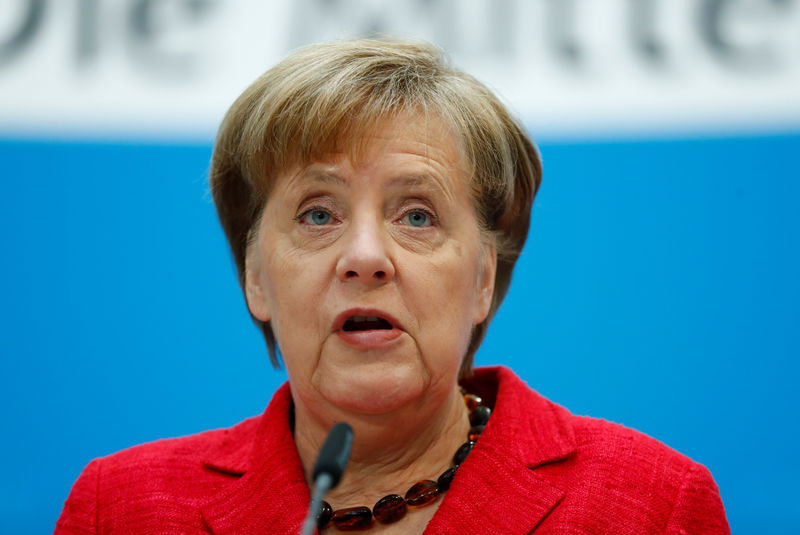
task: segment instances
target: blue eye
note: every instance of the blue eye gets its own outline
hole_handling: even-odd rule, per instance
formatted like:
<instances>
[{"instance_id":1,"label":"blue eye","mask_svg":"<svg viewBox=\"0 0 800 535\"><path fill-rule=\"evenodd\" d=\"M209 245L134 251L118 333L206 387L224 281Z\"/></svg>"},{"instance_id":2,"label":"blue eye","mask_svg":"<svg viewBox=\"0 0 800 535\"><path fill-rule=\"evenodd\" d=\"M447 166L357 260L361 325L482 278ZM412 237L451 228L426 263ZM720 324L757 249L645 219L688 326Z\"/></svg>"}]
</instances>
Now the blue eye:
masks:
<instances>
[{"instance_id":1,"label":"blue eye","mask_svg":"<svg viewBox=\"0 0 800 535\"><path fill-rule=\"evenodd\" d=\"M432 223L430 215L423 211L416 210L408 213L402 218L403 223L415 227L426 227L431 225Z\"/></svg>"},{"instance_id":2,"label":"blue eye","mask_svg":"<svg viewBox=\"0 0 800 535\"><path fill-rule=\"evenodd\" d=\"M312 209L305 213L302 217L302 222L311 225L316 225L316 226L328 224L331 221L332 217L330 213L324 210L320 209Z\"/></svg>"}]
</instances>

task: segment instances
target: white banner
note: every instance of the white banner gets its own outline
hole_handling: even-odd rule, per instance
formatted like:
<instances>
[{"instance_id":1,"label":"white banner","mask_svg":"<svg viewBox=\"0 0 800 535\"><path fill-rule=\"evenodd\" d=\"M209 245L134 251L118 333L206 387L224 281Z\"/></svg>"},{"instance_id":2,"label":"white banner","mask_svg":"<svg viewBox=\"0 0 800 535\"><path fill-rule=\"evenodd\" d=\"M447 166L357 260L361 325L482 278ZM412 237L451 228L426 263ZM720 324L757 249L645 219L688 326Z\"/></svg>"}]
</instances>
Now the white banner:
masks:
<instances>
[{"instance_id":1,"label":"white banner","mask_svg":"<svg viewBox=\"0 0 800 535\"><path fill-rule=\"evenodd\" d=\"M447 50L456 65L492 86L539 136L553 136L792 129L800 128L800 0L359 0L0 0L0 135L97 136L210 140L229 103L257 76L295 48L311 42L357 36L384 35L427 39Z\"/></svg>"}]
</instances>

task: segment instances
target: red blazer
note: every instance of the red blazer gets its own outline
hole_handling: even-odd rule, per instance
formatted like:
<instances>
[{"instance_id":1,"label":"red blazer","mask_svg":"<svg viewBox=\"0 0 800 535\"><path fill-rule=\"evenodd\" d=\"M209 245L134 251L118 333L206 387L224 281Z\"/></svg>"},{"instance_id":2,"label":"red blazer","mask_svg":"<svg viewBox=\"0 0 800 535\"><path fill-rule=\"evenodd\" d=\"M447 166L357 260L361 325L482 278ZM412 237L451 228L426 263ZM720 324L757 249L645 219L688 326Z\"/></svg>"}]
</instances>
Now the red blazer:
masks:
<instances>
[{"instance_id":1,"label":"red blazer","mask_svg":"<svg viewBox=\"0 0 800 535\"><path fill-rule=\"evenodd\" d=\"M532 391L507 368L480 369L465 386L494 408L489 424L453 480L425 534L680 534L713 535L730 533L717 488L708 470L655 440L627 428L601 420L575 416ZM282 385L262 416L251 418L231 428L142 445L90 462L74 485L56 527L55 534L135 533L298 534L309 502L309 492L289 426L291 400L288 385Z\"/></svg>"}]
</instances>

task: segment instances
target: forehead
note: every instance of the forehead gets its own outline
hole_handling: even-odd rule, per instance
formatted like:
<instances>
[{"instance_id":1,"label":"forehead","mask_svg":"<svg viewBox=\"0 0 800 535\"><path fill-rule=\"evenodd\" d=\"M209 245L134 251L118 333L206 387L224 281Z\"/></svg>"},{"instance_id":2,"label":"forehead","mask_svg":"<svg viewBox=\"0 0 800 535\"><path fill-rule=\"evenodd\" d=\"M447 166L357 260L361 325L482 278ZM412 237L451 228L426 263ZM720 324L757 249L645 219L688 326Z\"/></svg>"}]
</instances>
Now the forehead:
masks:
<instances>
[{"instance_id":1,"label":"forehead","mask_svg":"<svg viewBox=\"0 0 800 535\"><path fill-rule=\"evenodd\" d=\"M347 171L358 171L385 180L387 186L424 186L432 180L445 188L447 181L457 180L463 184L467 174L459 145L448 127L438 118L419 115L399 114L376 123L368 130L338 136L334 144L325 150L312 151L303 162L290 166L277 176L284 186L290 185L280 178L290 176L290 183L344 184Z\"/></svg>"},{"instance_id":2,"label":"forehead","mask_svg":"<svg viewBox=\"0 0 800 535\"><path fill-rule=\"evenodd\" d=\"M328 150L326 155L345 154L356 164L369 164L369 159L381 154L409 154L424 158L446 161L454 167L461 169L463 159L456 139L452 132L441 119L434 115L413 114L404 112L380 120L363 128L353 129L350 133L342 132L336 139L335 145Z\"/></svg>"}]
</instances>

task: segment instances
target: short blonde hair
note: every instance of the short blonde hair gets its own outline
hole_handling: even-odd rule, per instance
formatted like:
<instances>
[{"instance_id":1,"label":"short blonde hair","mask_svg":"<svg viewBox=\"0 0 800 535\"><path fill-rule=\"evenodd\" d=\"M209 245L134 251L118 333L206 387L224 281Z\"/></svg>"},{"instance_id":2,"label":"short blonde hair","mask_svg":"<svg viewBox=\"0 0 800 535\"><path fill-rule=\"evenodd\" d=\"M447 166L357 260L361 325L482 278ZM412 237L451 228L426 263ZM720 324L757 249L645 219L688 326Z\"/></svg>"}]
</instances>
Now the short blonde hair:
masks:
<instances>
[{"instance_id":1,"label":"short blonde hair","mask_svg":"<svg viewBox=\"0 0 800 535\"><path fill-rule=\"evenodd\" d=\"M461 370L462 377L470 373L474 355L510 285L513 267L527 237L531 207L541 180L541 163L536 149L524 130L493 93L474 78L451 67L441 50L427 43L386 40L351 40L310 45L294 52L255 81L231 106L220 126L214 148L209 175L210 187L223 229L231 247L240 282L244 289L245 258L251 231L255 229L277 175L292 165L311 162L339 147L343 140L363 140L379 123L400 113L434 115L450 129L460 146L466 169L472 169L471 181L475 210L483 231L492 235L498 255L493 302L486 320L475 327ZM279 366L276 338L269 323L252 317L263 332L273 365Z\"/></svg>"}]
</instances>

